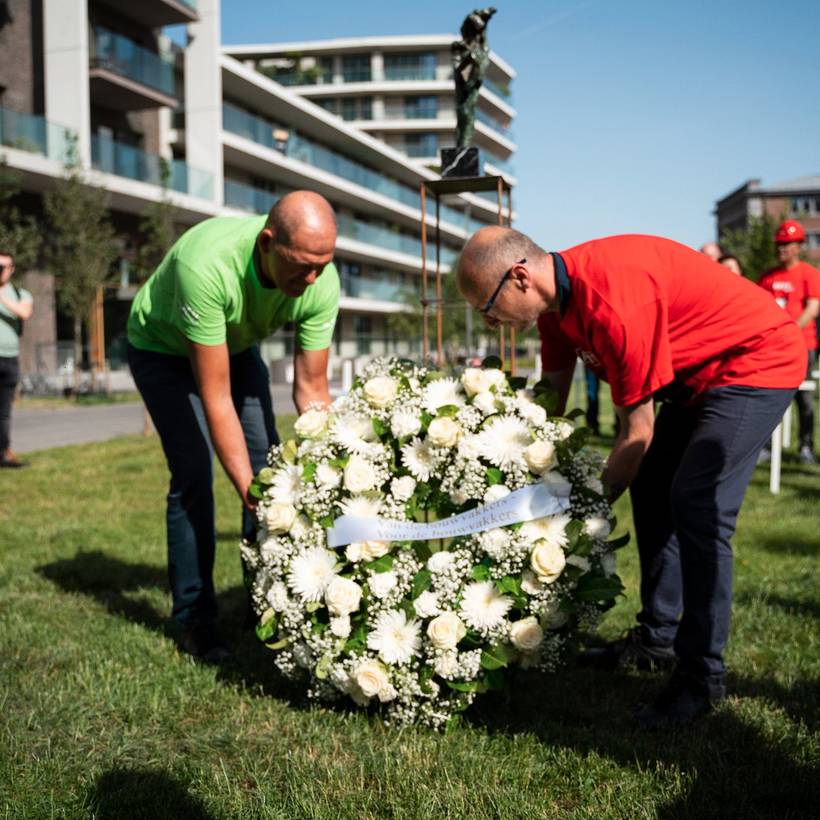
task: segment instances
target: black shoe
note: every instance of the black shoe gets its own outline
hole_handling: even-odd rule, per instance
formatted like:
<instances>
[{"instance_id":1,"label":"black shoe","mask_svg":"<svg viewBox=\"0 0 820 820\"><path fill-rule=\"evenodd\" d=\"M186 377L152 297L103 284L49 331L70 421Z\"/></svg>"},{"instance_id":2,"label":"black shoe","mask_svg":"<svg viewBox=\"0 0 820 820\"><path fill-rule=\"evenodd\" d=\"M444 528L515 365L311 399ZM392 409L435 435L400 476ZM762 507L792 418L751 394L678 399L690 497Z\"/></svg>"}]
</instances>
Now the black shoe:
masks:
<instances>
[{"instance_id":1,"label":"black shoe","mask_svg":"<svg viewBox=\"0 0 820 820\"><path fill-rule=\"evenodd\" d=\"M648 730L663 729L687 724L706 713L717 703L725 697L725 686L721 683L708 683L693 676L676 671L654 702L640 710L636 718L641 729Z\"/></svg>"},{"instance_id":2,"label":"black shoe","mask_svg":"<svg viewBox=\"0 0 820 820\"><path fill-rule=\"evenodd\" d=\"M229 656L230 652L220 638L216 626L212 623L193 622L183 625L177 641L179 648L184 652L207 663L214 664L221 662Z\"/></svg>"},{"instance_id":3,"label":"black shoe","mask_svg":"<svg viewBox=\"0 0 820 820\"><path fill-rule=\"evenodd\" d=\"M799 461L804 464L816 465L818 461L813 452L811 447L807 445L802 445L798 454Z\"/></svg>"},{"instance_id":4,"label":"black shoe","mask_svg":"<svg viewBox=\"0 0 820 820\"><path fill-rule=\"evenodd\" d=\"M578 654L578 665L611 670L633 668L644 670L671 668L678 662L672 646L653 646L643 643L640 634L640 627L635 627L627 633L625 637L609 643L602 647L590 648Z\"/></svg>"}]
</instances>

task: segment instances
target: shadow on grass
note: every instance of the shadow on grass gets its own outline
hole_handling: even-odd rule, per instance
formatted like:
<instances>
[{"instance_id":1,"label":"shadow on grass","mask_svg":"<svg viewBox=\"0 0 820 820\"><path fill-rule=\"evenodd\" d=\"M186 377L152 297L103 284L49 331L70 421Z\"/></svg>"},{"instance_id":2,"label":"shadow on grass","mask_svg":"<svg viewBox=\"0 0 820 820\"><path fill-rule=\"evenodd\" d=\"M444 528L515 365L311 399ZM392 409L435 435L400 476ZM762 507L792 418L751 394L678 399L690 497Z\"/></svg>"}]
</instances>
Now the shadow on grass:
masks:
<instances>
[{"instance_id":1,"label":"shadow on grass","mask_svg":"<svg viewBox=\"0 0 820 820\"><path fill-rule=\"evenodd\" d=\"M768 552L779 554L786 554L795 556L812 557L820 556L820 542L815 531L815 537L803 536L799 537L789 536L762 538L758 539L756 543ZM817 515L813 510L807 510L808 515Z\"/></svg>"},{"instance_id":2,"label":"shadow on grass","mask_svg":"<svg viewBox=\"0 0 820 820\"><path fill-rule=\"evenodd\" d=\"M804 764L776 727L767 727L767 715L742 720L728 704L690 726L671 731L648 733L637 730L633 715L638 706L651 700L664 682L647 674L614 674L572 668L551 676L521 675L509 700L496 696L477 701L467 715L468 721L491 733L534 735L551 748L569 748L584 755L598 755L612 760L619 765L655 776L659 768L674 767L682 771L681 797L656 809L659 818L814 818L820 794L816 773L808 762ZM730 679L730 696L764 699L784 708L795 719L811 724L816 718L817 694L811 691L816 682L787 690L775 683L738 676Z\"/></svg>"},{"instance_id":3,"label":"shadow on grass","mask_svg":"<svg viewBox=\"0 0 820 820\"><path fill-rule=\"evenodd\" d=\"M146 601L131 596L137 591L148 588L168 590L166 568L153 565L129 563L97 551L78 552L73 558L60 560L38 567L37 572L67 592L80 593L93 598L105 607L109 613L139 624L170 639L177 638L178 630L173 621ZM222 636L233 650L229 657L216 665L218 678L223 682L245 688L253 694L273 696L300 707L305 697L283 678L274 665L271 651L265 648L252 629L243 628L247 604L247 593L243 586L236 586L217 594Z\"/></svg>"},{"instance_id":4,"label":"shadow on grass","mask_svg":"<svg viewBox=\"0 0 820 820\"><path fill-rule=\"evenodd\" d=\"M154 820L186 818L184 820L215 820L215 816L207 810L201 801L189 794L184 784L178 779L159 769L114 769L104 773L96 780L89 801L92 816L105 820Z\"/></svg>"}]
</instances>

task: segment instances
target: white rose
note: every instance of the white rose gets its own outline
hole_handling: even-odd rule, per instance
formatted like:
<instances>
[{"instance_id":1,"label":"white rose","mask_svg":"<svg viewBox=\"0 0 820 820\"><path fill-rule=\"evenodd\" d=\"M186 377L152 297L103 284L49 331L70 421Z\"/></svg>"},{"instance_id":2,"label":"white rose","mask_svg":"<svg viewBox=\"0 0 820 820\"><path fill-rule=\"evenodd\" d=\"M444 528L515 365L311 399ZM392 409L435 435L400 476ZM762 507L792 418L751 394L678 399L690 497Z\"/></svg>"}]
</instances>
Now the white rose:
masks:
<instances>
[{"instance_id":1,"label":"white rose","mask_svg":"<svg viewBox=\"0 0 820 820\"><path fill-rule=\"evenodd\" d=\"M341 472L337 469L325 463L320 463L317 467L315 475L317 481L322 487L333 488L338 487L341 482L342 476Z\"/></svg>"},{"instance_id":2,"label":"white rose","mask_svg":"<svg viewBox=\"0 0 820 820\"><path fill-rule=\"evenodd\" d=\"M391 493L394 498L399 501L407 501L412 495L416 486L416 482L410 475L398 478L394 478L391 482Z\"/></svg>"},{"instance_id":3,"label":"white rose","mask_svg":"<svg viewBox=\"0 0 820 820\"><path fill-rule=\"evenodd\" d=\"M502 370L495 368L489 368L484 371L486 380L488 384L488 388L493 387L499 392L507 388L508 383L506 375Z\"/></svg>"},{"instance_id":4,"label":"white rose","mask_svg":"<svg viewBox=\"0 0 820 820\"><path fill-rule=\"evenodd\" d=\"M396 399L398 388L398 383L393 378L386 376L380 376L369 379L364 385L363 390L364 396L368 403L374 407L381 409L385 408L392 404Z\"/></svg>"},{"instance_id":5,"label":"white rose","mask_svg":"<svg viewBox=\"0 0 820 820\"><path fill-rule=\"evenodd\" d=\"M397 574L391 571L372 574L368 581L371 594L378 599L384 599L396 585L398 581Z\"/></svg>"},{"instance_id":6,"label":"white rose","mask_svg":"<svg viewBox=\"0 0 820 820\"><path fill-rule=\"evenodd\" d=\"M356 685L365 697L371 698L377 695L381 689L389 685L389 679L385 667L380 663L374 660L367 660L358 665L354 670L352 676Z\"/></svg>"},{"instance_id":7,"label":"white rose","mask_svg":"<svg viewBox=\"0 0 820 820\"><path fill-rule=\"evenodd\" d=\"M435 616L439 613L439 602L438 595L430 591L425 591L418 596L413 603L417 615L422 618L427 618Z\"/></svg>"},{"instance_id":8,"label":"white rose","mask_svg":"<svg viewBox=\"0 0 820 820\"><path fill-rule=\"evenodd\" d=\"M538 648L543 641L543 631L536 618L532 616L529 616L513 623L510 632L510 638L514 647L524 652L530 652Z\"/></svg>"},{"instance_id":9,"label":"white rose","mask_svg":"<svg viewBox=\"0 0 820 820\"><path fill-rule=\"evenodd\" d=\"M346 638L350 635L351 629L351 623L349 615L343 615L345 616L334 617L330 619L330 630L333 635L342 638Z\"/></svg>"},{"instance_id":10,"label":"white rose","mask_svg":"<svg viewBox=\"0 0 820 820\"><path fill-rule=\"evenodd\" d=\"M434 573L439 573L446 572L452 564L454 559L453 554L447 551L439 551L431 555L427 562L427 568Z\"/></svg>"},{"instance_id":11,"label":"white rose","mask_svg":"<svg viewBox=\"0 0 820 820\"><path fill-rule=\"evenodd\" d=\"M555 447L552 443L542 439L537 439L524 450L524 458L527 465L532 472L538 475L542 474L554 464L556 459Z\"/></svg>"},{"instance_id":12,"label":"white rose","mask_svg":"<svg viewBox=\"0 0 820 820\"><path fill-rule=\"evenodd\" d=\"M610 553L600 556L600 564L603 572L606 577L610 577L614 575L616 571L616 559L614 555Z\"/></svg>"},{"instance_id":13,"label":"white rose","mask_svg":"<svg viewBox=\"0 0 820 820\"><path fill-rule=\"evenodd\" d=\"M376 475L372 466L363 458L356 455L352 455L344 469L344 484L346 489L353 493L359 493L372 489L376 480Z\"/></svg>"},{"instance_id":14,"label":"white rose","mask_svg":"<svg viewBox=\"0 0 820 820\"><path fill-rule=\"evenodd\" d=\"M390 549L391 541L375 540L367 540L369 541L359 542L361 550L362 559L369 561L379 558L387 554Z\"/></svg>"},{"instance_id":15,"label":"white rose","mask_svg":"<svg viewBox=\"0 0 820 820\"><path fill-rule=\"evenodd\" d=\"M454 612L446 612L436 617L428 624L427 635L435 648L441 650L452 650L466 634L466 626Z\"/></svg>"},{"instance_id":16,"label":"white rose","mask_svg":"<svg viewBox=\"0 0 820 820\"><path fill-rule=\"evenodd\" d=\"M449 493L449 497L453 504L460 506L464 504L468 500L468 496L462 488L458 488Z\"/></svg>"},{"instance_id":17,"label":"white rose","mask_svg":"<svg viewBox=\"0 0 820 820\"><path fill-rule=\"evenodd\" d=\"M553 582L559 577L565 566L566 559L562 548L556 544L544 540L540 540L535 543L531 556L530 564L532 569L541 581L548 584Z\"/></svg>"},{"instance_id":18,"label":"white rose","mask_svg":"<svg viewBox=\"0 0 820 820\"><path fill-rule=\"evenodd\" d=\"M299 437L306 438L318 438L327 429L328 419L328 412L321 410L311 409L299 416L294 425L294 430Z\"/></svg>"},{"instance_id":19,"label":"white rose","mask_svg":"<svg viewBox=\"0 0 820 820\"><path fill-rule=\"evenodd\" d=\"M461 382L468 397L472 397L489 389L490 385L490 381L487 376L488 371L478 368L466 368L461 377Z\"/></svg>"},{"instance_id":20,"label":"white rose","mask_svg":"<svg viewBox=\"0 0 820 820\"><path fill-rule=\"evenodd\" d=\"M556 423L556 429L557 437L561 440L568 438L574 431L574 426L568 422L562 421Z\"/></svg>"},{"instance_id":21,"label":"white rose","mask_svg":"<svg viewBox=\"0 0 820 820\"><path fill-rule=\"evenodd\" d=\"M495 413L497 409L495 395L488 391L477 394L473 401L473 405L477 407L485 416Z\"/></svg>"},{"instance_id":22,"label":"white rose","mask_svg":"<svg viewBox=\"0 0 820 820\"><path fill-rule=\"evenodd\" d=\"M428 428L427 437L434 446L450 448L456 444L460 435L460 429L458 425L452 418L446 417L438 417L432 420Z\"/></svg>"},{"instance_id":23,"label":"white rose","mask_svg":"<svg viewBox=\"0 0 820 820\"><path fill-rule=\"evenodd\" d=\"M588 536L594 538L605 539L611 532L611 526L609 520L601 516L597 516L586 519L584 523L584 530Z\"/></svg>"},{"instance_id":24,"label":"white rose","mask_svg":"<svg viewBox=\"0 0 820 820\"><path fill-rule=\"evenodd\" d=\"M575 555L571 555L566 558L566 563L581 569L584 572L588 572L591 568L591 563L585 556Z\"/></svg>"},{"instance_id":25,"label":"white rose","mask_svg":"<svg viewBox=\"0 0 820 820\"><path fill-rule=\"evenodd\" d=\"M355 582L337 575L330 582L325 591L325 602L329 611L332 616L347 616L356 611L359 607L363 589Z\"/></svg>"},{"instance_id":26,"label":"white rose","mask_svg":"<svg viewBox=\"0 0 820 820\"><path fill-rule=\"evenodd\" d=\"M483 502L486 504L499 500L510 494L510 490L505 485L497 484L488 488L484 495Z\"/></svg>"},{"instance_id":27,"label":"white rose","mask_svg":"<svg viewBox=\"0 0 820 820\"><path fill-rule=\"evenodd\" d=\"M534 595L540 592L544 588L544 584L538 578L535 574L528 570L525 570L522 575L521 587L523 591L530 595Z\"/></svg>"},{"instance_id":28,"label":"white rose","mask_svg":"<svg viewBox=\"0 0 820 820\"><path fill-rule=\"evenodd\" d=\"M401 438L415 435L421 430L421 420L419 416L410 410L400 409L393 412L391 416L390 423L391 431L396 438Z\"/></svg>"},{"instance_id":29,"label":"white rose","mask_svg":"<svg viewBox=\"0 0 820 820\"><path fill-rule=\"evenodd\" d=\"M547 419L547 414L544 408L530 401L522 401L519 407L519 411L523 418L530 424L535 427L540 427L544 425Z\"/></svg>"},{"instance_id":30,"label":"white rose","mask_svg":"<svg viewBox=\"0 0 820 820\"><path fill-rule=\"evenodd\" d=\"M558 472L554 470L546 472L542 477L542 481L557 497L569 497L571 493L572 487L571 483Z\"/></svg>"},{"instance_id":31,"label":"white rose","mask_svg":"<svg viewBox=\"0 0 820 820\"><path fill-rule=\"evenodd\" d=\"M295 521L297 513L293 505L273 502L265 506L265 520L269 532L274 533L281 533L288 532Z\"/></svg>"}]
</instances>

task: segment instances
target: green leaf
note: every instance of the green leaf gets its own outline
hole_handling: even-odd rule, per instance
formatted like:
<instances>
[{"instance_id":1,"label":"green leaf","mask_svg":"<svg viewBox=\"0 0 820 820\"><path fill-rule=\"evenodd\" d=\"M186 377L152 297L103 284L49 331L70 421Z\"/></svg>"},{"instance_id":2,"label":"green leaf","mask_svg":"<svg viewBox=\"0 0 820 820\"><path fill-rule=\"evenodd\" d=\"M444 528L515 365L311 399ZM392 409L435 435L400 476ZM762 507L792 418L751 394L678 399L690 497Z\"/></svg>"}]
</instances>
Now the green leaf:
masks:
<instances>
[{"instance_id":1,"label":"green leaf","mask_svg":"<svg viewBox=\"0 0 820 820\"><path fill-rule=\"evenodd\" d=\"M328 529L332 528L335 520L332 515L327 515L320 519L318 523L324 528Z\"/></svg>"},{"instance_id":2,"label":"green leaf","mask_svg":"<svg viewBox=\"0 0 820 820\"><path fill-rule=\"evenodd\" d=\"M482 368L487 369L502 369L502 363L501 359L497 356L492 355L486 357L482 362Z\"/></svg>"},{"instance_id":3,"label":"green leaf","mask_svg":"<svg viewBox=\"0 0 820 820\"><path fill-rule=\"evenodd\" d=\"M298 448L295 440L291 439L286 442L282 448L282 459L289 464L295 464L296 461Z\"/></svg>"},{"instance_id":4,"label":"green leaf","mask_svg":"<svg viewBox=\"0 0 820 820\"><path fill-rule=\"evenodd\" d=\"M498 669L486 670L484 675L484 679L487 689L495 691L503 690L505 682L505 675L501 668Z\"/></svg>"},{"instance_id":5,"label":"green leaf","mask_svg":"<svg viewBox=\"0 0 820 820\"><path fill-rule=\"evenodd\" d=\"M583 448L587 443L591 435L591 429L584 427L576 429L567 440L568 444L573 451L576 452Z\"/></svg>"},{"instance_id":6,"label":"green leaf","mask_svg":"<svg viewBox=\"0 0 820 820\"><path fill-rule=\"evenodd\" d=\"M468 631L464 638L459 642L458 647L463 651L472 649L476 649L483 646L484 642L480 635L476 632L472 631Z\"/></svg>"},{"instance_id":7,"label":"green leaf","mask_svg":"<svg viewBox=\"0 0 820 820\"><path fill-rule=\"evenodd\" d=\"M521 591L520 580L511 576L506 576L495 581L495 585L499 592L503 594L518 595Z\"/></svg>"},{"instance_id":8,"label":"green leaf","mask_svg":"<svg viewBox=\"0 0 820 820\"><path fill-rule=\"evenodd\" d=\"M379 438L380 438L386 434L388 430L385 424L380 420L376 418L371 418L373 430Z\"/></svg>"},{"instance_id":9,"label":"green leaf","mask_svg":"<svg viewBox=\"0 0 820 820\"><path fill-rule=\"evenodd\" d=\"M485 475L489 485L497 485L505 483L505 476L503 471L495 467L491 467L486 470Z\"/></svg>"},{"instance_id":10,"label":"green leaf","mask_svg":"<svg viewBox=\"0 0 820 820\"><path fill-rule=\"evenodd\" d=\"M274 475L274 470L270 467L263 467L259 472L256 478L258 482L265 485L269 485L272 483Z\"/></svg>"},{"instance_id":11,"label":"green leaf","mask_svg":"<svg viewBox=\"0 0 820 820\"><path fill-rule=\"evenodd\" d=\"M534 402L543 408L549 416L553 415L558 406L559 400L557 392L551 389L550 390L541 392L536 392L534 399Z\"/></svg>"},{"instance_id":12,"label":"green leaf","mask_svg":"<svg viewBox=\"0 0 820 820\"><path fill-rule=\"evenodd\" d=\"M450 689L461 692L474 692L478 690L479 686L478 681L472 681L466 682L446 680L446 684Z\"/></svg>"},{"instance_id":13,"label":"green leaf","mask_svg":"<svg viewBox=\"0 0 820 820\"><path fill-rule=\"evenodd\" d=\"M421 417L422 425L422 429L426 431L430 423L433 419L433 415L426 410L422 412Z\"/></svg>"},{"instance_id":14,"label":"green leaf","mask_svg":"<svg viewBox=\"0 0 820 820\"><path fill-rule=\"evenodd\" d=\"M302 473L302 480L307 483L312 479L317 469L317 465L312 462L308 462L304 467Z\"/></svg>"},{"instance_id":15,"label":"green leaf","mask_svg":"<svg viewBox=\"0 0 820 820\"><path fill-rule=\"evenodd\" d=\"M253 498L257 499L261 499L263 496L263 491L261 486L257 480L251 481L248 491L249 495Z\"/></svg>"},{"instance_id":16,"label":"green leaf","mask_svg":"<svg viewBox=\"0 0 820 820\"><path fill-rule=\"evenodd\" d=\"M578 418L584 415L585 411L581 408L576 407L568 413L565 414L565 416L568 420L573 421Z\"/></svg>"},{"instance_id":17,"label":"green leaf","mask_svg":"<svg viewBox=\"0 0 820 820\"><path fill-rule=\"evenodd\" d=\"M527 377L522 377L516 376L507 378L511 388L515 391L526 388L527 384Z\"/></svg>"},{"instance_id":18,"label":"green leaf","mask_svg":"<svg viewBox=\"0 0 820 820\"><path fill-rule=\"evenodd\" d=\"M417 541L412 543L411 547L415 553L417 558L421 563L425 563L433 553L428 543L424 541Z\"/></svg>"},{"instance_id":19,"label":"green leaf","mask_svg":"<svg viewBox=\"0 0 820 820\"><path fill-rule=\"evenodd\" d=\"M257 637L265 643L275 636L277 628L278 620L276 614L272 609L268 609L263 614L255 629Z\"/></svg>"},{"instance_id":20,"label":"green leaf","mask_svg":"<svg viewBox=\"0 0 820 820\"><path fill-rule=\"evenodd\" d=\"M630 533L628 532L610 541L606 542L610 549L617 550L625 546L629 543L630 539Z\"/></svg>"},{"instance_id":21,"label":"green leaf","mask_svg":"<svg viewBox=\"0 0 820 820\"><path fill-rule=\"evenodd\" d=\"M568 540L568 544L567 551L570 552L574 551L574 548L577 543L583 529L583 522L576 520L572 520L567 526L565 530Z\"/></svg>"},{"instance_id":22,"label":"green leaf","mask_svg":"<svg viewBox=\"0 0 820 820\"><path fill-rule=\"evenodd\" d=\"M392 568L394 561L394 555L388 554L365 564L365 568L370 571L377 573L380 573L388 571Z\"/></svg>"},{"instance_id":23,"label":"green leaf","mask_svg":"<svg viewBox=\"0 0 820 820\"><path fill-rule=\"evenodd\" d=\"M316 678L322 680L326 679L328 675L332 661L332 656L329 654L324 654L316 665L314 671Z\"/></svg>"},{"instance_id":24,"label":"green leaf","mask_svg":"<svg viewBox=\"0 0 820 820\"><path fill-rule=\"evenodd\" d=\"M428 590L432 585L432 574L428 569L423 569L417 573L413 580L411 596L414 601L418 597L424 592Z\"/></svg>"},{"instance_id":25,"label":"green leaf","mask_svg":"<svg viewBox=\"0 0 820 820\"><path fill-rule=\"evenodd\" d=\"M594 602L611 600L623 593L624 587L620 579L616 576L608 578L599 575L587 574L580 578L575 594L578 600L588 602Z\"/></svg>"},{"instance_id":26,"label":"green leaf","mask_svg":"<svg viewBox=\"0 0 820 820\"><path fill-rule=\"evenodd\" d=\"M480 663L481 667L487 670L493 670L506 667L512 655L511 651L503 645L499 644L491 647L482 651Z\"/></svg>"},{"instance_id":27,"label":"green leaf","mask_svg":"<svg viewBox=\"0 0 820 820\"><path fill-rule=\"evenodd\" d=\"M484 581L489 580L490 575L488 566L480 564L473 567L471 575L472 579L476 581Z\"/></svg>"},{"instance_id":28,"label":"green leaf","mask_svg":"<svg viewBox=\"0 0 820 820\"><path fill-rule=\"evenodd\" d=\"M581 535L577 540L572 550L571 549L572 554L584 557L588 556L591 552L595 543L585 535Z\"/></svg>"},{"instance_id":29,"label":"green leaf","mask_svg":"<svg viewBox=\"0 0 820 820\"><path fill-rule=\"evenodd\" d=\"M315 601L317 602L310 602L305 605L305 610L310 613L314 613L323 607L321 602Z\"/></svg>"}]
</instances>

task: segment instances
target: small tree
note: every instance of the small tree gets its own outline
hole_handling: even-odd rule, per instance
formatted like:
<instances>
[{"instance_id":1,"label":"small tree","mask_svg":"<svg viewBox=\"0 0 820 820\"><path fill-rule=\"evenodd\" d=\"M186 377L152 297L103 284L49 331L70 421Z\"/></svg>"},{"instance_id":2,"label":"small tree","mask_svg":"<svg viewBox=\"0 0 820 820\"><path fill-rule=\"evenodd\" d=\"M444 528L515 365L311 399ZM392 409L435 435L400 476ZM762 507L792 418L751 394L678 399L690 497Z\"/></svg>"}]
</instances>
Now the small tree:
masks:
<instances>
[{"instance_id":1,"label":"small tree","mask_svg":"<svg viewBox=\"0 0 820 820\"><path fill-rule=\"evenodd\" d=\"M756 282L764 272L778 264L778 257L774 238L777 227L784 217L776 218L767 213L760 217L752 217L745 229L736 229L725 231L719 238L721 249L726 253L736 256L740 262L745 276Z\"/></svg>"},{"instance_id":2,"label":"small tree","mask_svg":"<svg viewBox=\"0 0 820 820\"><path fill-rule=\"evenodd\" d=\"M170 197L169 188L171 169L169 162L164 158L160 158L160 180L162 188L162 195L159 201L151 203L139 225L140 241L137 250L134 268L137 281L141 283L153 273L179 235L175 222L177 210Z\"/></svg>"},{"instance_id":3,"label":"small tree","mask_svg":"<svg viewBox=\"0 0 820 820\"><path fill-rule=\"evenodd\" d=\"M98 287L110 279L113 264L119 253L114 230L108 219L108 198L104 189L88 181L76 161L76 143L69 147L69 155L64 176L44 197L44 208L48 233L47 256L56 278L58 304L74 321L75 368L79 367L82 356L82 335L83 325L88 330L92 310Z\"/></svg>"},{"instance_id":4,"label":"small tree","mask_svg":"<svg viewBox=\"0 0 820 820\"><path fill-rule=\"evenodd\" d=\"M20 192L20 174L9 168L4 157L0 159L0 251L11 253L15 258L15 264L18 271L22 271L33 266L38 260L41 242L41 235L33 216L21 212L17 204L17 198Z\"/></svg>"}]
</instances>

